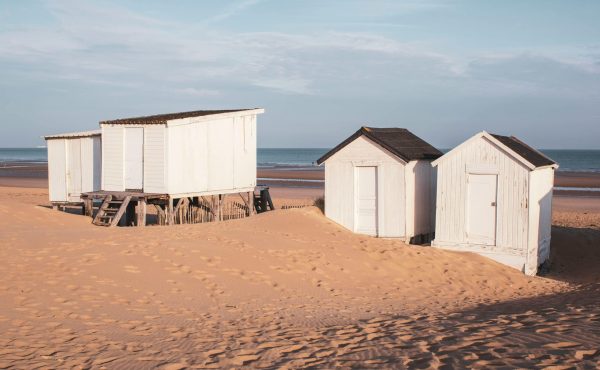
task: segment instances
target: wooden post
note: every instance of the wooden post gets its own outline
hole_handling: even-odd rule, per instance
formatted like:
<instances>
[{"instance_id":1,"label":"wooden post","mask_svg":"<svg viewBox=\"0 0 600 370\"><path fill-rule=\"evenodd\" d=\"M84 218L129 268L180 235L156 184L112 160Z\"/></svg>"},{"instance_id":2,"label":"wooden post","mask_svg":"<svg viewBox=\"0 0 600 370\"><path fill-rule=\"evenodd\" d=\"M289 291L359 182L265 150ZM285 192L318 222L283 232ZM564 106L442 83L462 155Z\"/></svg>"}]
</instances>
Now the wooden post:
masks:
<instances>
[{"instance_id":1,"label":"wooden post","mask_svg":"<svg viewBox=\"0 0 600 370\"><path fill-rule=\"evenodd\" d=\"M174 225L174 218L173 199L170 197L168 197L167 202L166 216L167 218L167 225Z\"/></svg>"},{"instance_id":2,"label":"wooden post","mask_svg":"<svg viewBox=\"0 0 600 370\"><path fill-rule=\"evenodd\" d=\"M93 199L87 198L86 198L83 200L84 204L84 215L91 217L93 216Z\"/></svg>"},{"instance_id":3,"label":"wooden post","mask_svg":"<svg viewBox=\"0 0 600 370\"><path fill-rule=\"evenodd\" d=\"M249 192L247 193L248 199L249 213L249 217L250 216L255 214L254 199L254 192Z\"/></svg>"},{"instance_id":4,"label":"wooden post","mask_svg":"<svg viewBox=\"0 0 600 370\"><path fill-rule=\"evenodd\" d=\"M160 225L164 225L162 224L166 223L166 216L165 212L162 207L162 206L158 204L154 204L155 208L156 208L158 213L157 212L158 224Z\"/></svg>"},{"instance_id":5,"label":"wooden post","mask_svg":"<svg viewBox=\"0 0 600 370\"><path fill-rule=\"evenodd\" d=\"M217 196L219 197L219 220L222 221L223 221L224 214L223 211L226 194L225 194Z\"/></svg>"},{"instance_id":6,"label":"wooden post","mask_svg":"<svg viewBox=\"0 0 600 370\"><path fill-rule=\"evenodd\" d=\"M213 214L214 218L213 221L219 221L220 217L219 218L220 213L219 204L220 206L219 197L219 196L212 195L211 198L211 203L212 203L211 207L213 210Z\"/></svg>"},{"instance_id":7,"label":"wooden post","mask_svg":"<svg viewBox=\"0 0 600 370\"><path fill-rule=\"evenodd\" d=\"M141 197L138 201L137 205L136 210L137 219L136 224L138 227L142 227L146 226L146 222L147 204L145 199Z\"/></svg>"}]
</instances>

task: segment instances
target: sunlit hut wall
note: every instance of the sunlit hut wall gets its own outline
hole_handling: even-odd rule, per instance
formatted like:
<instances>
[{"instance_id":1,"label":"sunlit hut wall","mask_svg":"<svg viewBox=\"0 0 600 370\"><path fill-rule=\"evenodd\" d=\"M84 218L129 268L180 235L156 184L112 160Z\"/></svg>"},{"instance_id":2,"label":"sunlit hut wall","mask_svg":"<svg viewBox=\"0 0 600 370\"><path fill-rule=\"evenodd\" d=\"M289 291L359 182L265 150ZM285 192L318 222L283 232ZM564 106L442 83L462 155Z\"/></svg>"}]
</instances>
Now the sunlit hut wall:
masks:
<instances>
[{"instance_id":1,"label":"sunlit hut wall","mask_svg":"<svg viewBox=\"0 0 600 370\"><path fill-rule=\"evenodd\" d=\"M325 165L325 212L326 216L353 232L383 237L393 237L402 238L410 242L420 242L429 240L434 228L434 207L435 175L430 162L443 154L438 150L406 129L400 128L384 128L363 127L323 156L317 162Z\"/></svg>"},{"instance_id":2,"label":"sunlit hut wall","mask_svg":"<svg viewBox=\"0 0 600 370\"><path fill-rule=\"evenodd\" d=\"M81 193L100 190L101 182L101 163L102 159L101 144L101 130L79 132L45 136L48 153L48 167L49 199L55 205L81 203Z\"/></svg>"},{"instance_id":3,"label":"sunlit hut wall","mask_svg":"<svg viewBox=\"0 0 600 370\"><path fill-rule=\"evenodd\" d=\"M434 246L450 249L475 252L520 270L530 275L536 274L538 267L549 258L553 182L555 170L558 166L555 162L516 138L480 132L432 163L437 169L436 224Z\"/></svg>"},{"instance_id":4,"label":"sunlit hut wall","mask_svg":"<svg viewBox=\"0 0 600 370\"><path fill-rule=\"evenodd\" d=\"M224 219L224 196L235 194L245 194L244 205L248 210L252 201L251 196L256 184L257 115L263 113L263 108L230 110L208 110L165 114L150 116L120 119L100 122L102 133L103 162L102 190L106 192L128 192L134 194L141 194L150 202L159 195L165 195L166 205L157 200L154 205L167 212L167 223L175 222L179 212L192 206L197 208L208 207L213 219ZM203 216L178 217L183 220L205 219L209 216ZM159 209L159 220L164 216Z\"/></svg>"}]
</instances>

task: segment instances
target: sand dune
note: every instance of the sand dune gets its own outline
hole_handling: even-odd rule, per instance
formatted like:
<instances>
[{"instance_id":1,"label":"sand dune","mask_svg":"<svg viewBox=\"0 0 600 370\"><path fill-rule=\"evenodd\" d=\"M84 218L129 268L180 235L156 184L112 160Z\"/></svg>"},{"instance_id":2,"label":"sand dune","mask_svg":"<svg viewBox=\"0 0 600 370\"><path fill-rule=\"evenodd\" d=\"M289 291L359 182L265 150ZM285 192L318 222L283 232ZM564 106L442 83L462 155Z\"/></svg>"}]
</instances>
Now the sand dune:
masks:
<instances>
[{"instance_id":1,"label":"sand dune","mask_svg":"<svg viewBox=\"0 0 600 370\"><path fill-rule=\"evenodd\" d=\"M0 188L0 332L0 368L105 368L109 369L166 368L286 368L325 367L396 368L578 366L600 366L600 235L598 214L588 214L584 220L567 213L557 213L553 233L553 266L548 276L532 278L476 255L451 252L351 234L323 217L316 208L277 211L250 218L218 223L164 227L106 229L93 226L86 217L45 209L47 194L41 189Z\"/></svg>"}]
</instances>

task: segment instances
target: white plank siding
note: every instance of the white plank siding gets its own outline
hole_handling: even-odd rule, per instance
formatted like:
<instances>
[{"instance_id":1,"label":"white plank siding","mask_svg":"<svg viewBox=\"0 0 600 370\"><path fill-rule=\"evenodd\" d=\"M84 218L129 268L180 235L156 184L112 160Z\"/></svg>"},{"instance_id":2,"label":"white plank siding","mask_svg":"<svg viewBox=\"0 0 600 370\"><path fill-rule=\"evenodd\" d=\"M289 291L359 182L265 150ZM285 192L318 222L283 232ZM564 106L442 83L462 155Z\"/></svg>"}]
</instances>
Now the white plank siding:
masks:
<instances>
[{"instance_id":1,"label":"white plank siding","mask_svg":"<svg viewBox=\"0 0 600 370\"><path fill-rule=\"evenodd\" d=\"M92 191L96 191L101 190L102 182L102 140L101 136L97 136L93 138L93 182Z\"/></svg>"},{"instance_id":2,"label":"white plank siding","mask_svg":"<svg viewBox=\"0 0 600 370\"><path fill-rule=\"evenodd\" d=\"M435 193L436 189L435 174L435 170L431 165L431 161L425 160L411 161L405 166L406 190L406 237L409 238L417 235L428 234L434 231L435 207Z\"/></svg>"},{"instance_id":3,"label":"white plank siding","mask_svg":"<svg viewBox=\"0 0 600 370\"><path fill-rule=\"evenodd\" d=\"M208 133L207 137L208 141L208 186L207 191L225 190L234 189L234 118L226 118L205 122L208 126Z\"/></svg>"},{"instance_id":4,"label":"white plank siding","mask_svg":"<svg viewBox=\"0 0 600 370\"><path fill-rule=\"evenodd\" d=\"M67 202L67 197L66 165L66 140L64 139L47 140L48 160L49 195L50 202Z\"/></svg>"},{"instance_id":5,"label":"white plank siding","mask_svg":"<svg viewBox=\"0 0 600 370\"><path fill-rule=\"evenodd\" d=\"M343 226L353 231L357 231L356 224L356 167L365 166L377 166L378 200L377 212L378 216L378 228L377 235L384 237L405 237L405 194L404 163L362 135L326 160L325 165L325 210L326 216Z\"/></svg>"},{"instance_id":6,"label":"white plank siding","mask_svg":"<svg viewBox=\"0 0 600 370\"><path fill-rule=\"evenodd\" d=\"M166 172L166 130L165 125L146 125L144 128L144 165L143 169L144 173L144 191L150 193L167 193Z\"/></svg>"},{"instance_id":7,"label":"white plank siding","mask_svg":"<svg viewBox=\"0 0 600 370\"><path fill-rule=\"evenodd\" d=\"M221 194L252 190L256 185L256 114L251 114L209 120L205 119L200 121L186 120L178 124L166 127L166 145L165 149L167 167L165 171L167 187L165 191L159 191L158 186L154 192L163 192L174 195L205 193ZM152 155L157 156L159 146L157 143ZM157 181L161 171L158 168L155 172Z\"/></svg>"},{"instance_id":8,"label":"white plank siding","mask_svg":"<svg viewBox=\"0 0 600 370\"><path fill-rule=\"evenodd\" d=\"M72 134L66 134L64 138L47 138L48 156L49 186L49 197L51 202L81 202L81 193L100 189L101 175L101 139L99 135L79 137ZM84 135L87 133L78 133Z\"/></svg>"},{"instance_id":9,"label":"white plank siding","mask_svg":"<svg viewBox=\"0 0 600 370\"><path fill-rule=\"evenodd\" d=\"M553 168L543 168L531 172L530 177L530 205L529 220L530 228L528 241L530 248L527 260L527 268L530 272L535 270L538 266L549 258L550 251L552 203L554 172Z\"/></svg>"},{"instance_id":10,"label":"white plank siding","mask_svg":"<svg viewBox=\"0 0 600 370\"><path fill-rule=\"evenodd\" d=\"M79 139L81 147L81 188L82 192L94 191L94 170L95 172L94 163L94 158L95 154L94 147L94 142L100 138L82 138Z\"/></svg>"},{"instance_id":11,"label":"white plank siding","mask_svg":"<svg viewBox=\"0 0 600 370\"><path fill-rule=\"evenodd\" d=\"M466 215L467 173L472 172L494 172L498 173L497 216L496 242L494 246L481 248L491 251L505 251L524 256L527 247L528 201L528 184L529 170L495 145L484 138L480 138L463 147L456 153L438 165L437 192L436 235L435 240L436 244L469 244L465 223Z\"/></svg>"},{"instance_id":12,"label":"white plank siding","mask_svg":"<svg viewBox=\"0 0 600 370\"><path fill-rule=\"evenodd\" d=\"M234 188L238 188L256 187L256 170L257 160L256 156L257 150L256 119L256 115L249 115L247 116L236 117L234 125L234 169L233 173L234 179Z\"/></svg>"},{"instance_id":13,"label":"white plank siding","mask_svg":"<svg viewBox=\"0 0 600 370\"><path fill-rule=\"evenodd\" d=\"M103 125L102 128L102 184L102 190L111 191L124 191L124 141L124 127L120 125Z\"/></svg>"},{"instance_id":14,"label":"white plank siding","mask_svg":"<svg viewBox=\"0 0 600 370\"><path fill-rule=\"evenodd\" d=\"M436 221L434 246L458 250L472 251L516 268L529 275L534 275L539 265L549 258L551 225L552 192L555 163L537 168L488 134L484 132L476 135L433 163L437 169ZM466 221L469 208L467 193L469 174L497 176L496 211L495 209L496 227L495 239L489 243L487 238L485 243L473 237L469 237ZM484 194L485 201L481 204L493 203L493 199Z\"/></svg>"},{"instance_id":15,"label":"white plank siding","mask_svg":"<svg viewBox=\"0 0 600 370\"><path fill-rule=\"evenodd\" d=\"M143 158L141 159L143 168L143 192L166 194L177 197L222 194L252 191L256 185L256 117L262 109L249 110L196 116L150 123L135 120L119 123L119 120L102 122L103 172L102 190L111 191L124 191L124 150L126 130L135 127L143 128Z\"/></svg>"}]
</instances>

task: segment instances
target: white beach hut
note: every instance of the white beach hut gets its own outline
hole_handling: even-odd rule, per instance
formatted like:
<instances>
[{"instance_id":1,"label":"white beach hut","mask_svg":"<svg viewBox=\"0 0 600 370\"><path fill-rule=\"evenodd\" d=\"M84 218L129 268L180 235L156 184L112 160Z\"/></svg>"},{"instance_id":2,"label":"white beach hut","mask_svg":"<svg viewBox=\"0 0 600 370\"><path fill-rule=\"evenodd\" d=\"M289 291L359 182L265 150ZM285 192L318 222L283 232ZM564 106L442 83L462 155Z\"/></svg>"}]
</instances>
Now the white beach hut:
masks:
<instances>
[{"instance_id":1,"label":"white beach hut","mask_svg":"<svg viewBox=\"0 0 600 370\"><path fill-rule=\"evenodd\" d=\"M554 172L558 166L555 162L516 138L480 132L432 163L437 169L437 197L435 239L432 244L437 247L477 253L518 269L529 275L535 275L539 266L548 259L550 251L552 196Z\"/></svg>"},{"instance_id":2,"label":"white beach hut","mask_svg":"<svg viewBox=\"0 0 600 370\"><path fill-rule=\"evenodd\" d=\"M235 193L253 191L256 184L256 114L264 113L264 109L245 109L240 110L198 111L104 121L100 122L103 137L102 144L104 156L102 190L107 191L131 191L166 194L174 198L215 194Z\"/></svg>"},{"instance_id":3,"label":"white beach hut","mask_svg":"<svg viewBox=\"0 0 600 370\"><path fill-rule=\"evenodd\" d=\"M48 153L48 164L49 198L54 205L61 205L77 203L81 202L80 193L99 190L101 185L101 165L102 161L101 144L101 130L90 131L45 136Z\"/></svg>"},{"instance_id":4,"label":"white beach hut","mask_svg":"<svg viewBox=\"0 0 600 370\"><path fill-rule=\"evenodd\" d=\"M320 158L316 163L325 165L325 216L354 232L375 236L404 238L409 242L418 242L427 240L433 232L434 227L435 193L435 173L431 165L431 161L441 156L441 152L406 129L400 128L383 128L361 127L358 131Z\"/></svg>"},{"instance_id":5,"label":"white beach hut","mask_svg":"<svg viewBox=\"0 0 600 370\"><path fill-rule=\"evenodd\" d=\"M146 202L152 202L158 206L160 212L166 213L167 223L174 223L174 214L183 205L200 201L199 197L218 196L219 205L227 194L247 194L246 205L252 207L250 198L256 186L256 164L257 144L256 125L257 115L263 113L264 109L208 110L166 114L104 121L100 122L102 134L102 191L87 195L89 199L105 199L93 223L114 226L119 220L128 204L132 201L141 206L138 216L138 224L144 224Z\"/></svg>"}]
</instances>

